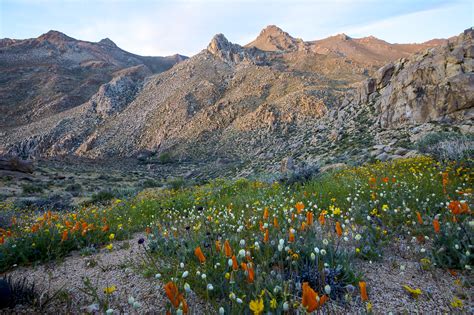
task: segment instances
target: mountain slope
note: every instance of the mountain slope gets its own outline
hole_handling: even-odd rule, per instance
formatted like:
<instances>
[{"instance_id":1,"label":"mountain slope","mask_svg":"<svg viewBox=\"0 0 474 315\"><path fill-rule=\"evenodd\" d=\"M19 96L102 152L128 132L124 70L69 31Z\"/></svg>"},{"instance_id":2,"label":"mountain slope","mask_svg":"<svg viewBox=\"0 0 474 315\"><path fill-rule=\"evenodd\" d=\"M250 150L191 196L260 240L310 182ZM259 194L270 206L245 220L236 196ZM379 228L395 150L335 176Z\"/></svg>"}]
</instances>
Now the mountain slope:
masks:
<instances>
[{"instance_id":1,"label":"mountain slope","mask_svg":"<svg viewBox=\"0 0 474 315\"><path fill-rule=\"evenodd\" d=\"M34 39L18 40L4 39L0 40L0 92L0 109L3 114L0 119L0 127L23 125L77 106L88 101L101 85L109 81L114 77L116 72L126 68L143 65L152 73L158 73L166 70L186 58L179 55L165 57L144 57L132 54L120 49L109 39L104 39L97 43L76 40L66 35L56 31L51 31Z\"/></svg>"},{"instance_id":2,"label":"mountain slope","mask_svg":"<svg viewBox=\"0 0 474 315\"><path fill-rule=\"evenodd\" d=\"M335 54L319 54L310 49L283 51L264 51L255 47L243 47L231 43L221 34L215 36L205 50L164 72L149 76L151 70L145 64L117 72L111 81L102 85L92 97L81 105L44 118L22 127L4 131L0 141L0 151L29 156L33 155L52 156L72 154L92 158L136 156L145 151L169 153L175 160L237 162L242 174L261 168L275 168L284 157L291 156L297 160L309 162L322 161L330 162L363 160L378 152L376 147L381 144L390 144L395 155L409 151L402 146L416 133L411 129L422 125L421 132L452 126L459 126L472 132L473 85L473 29L441 45L389 63L377 71L364 69L362 62L355 61L359 55L348 50L343 58ZM223 171L227 166L220 166L215 172ZM369 66L375 68L378 60Z\"/></svg>"}]
</instances>

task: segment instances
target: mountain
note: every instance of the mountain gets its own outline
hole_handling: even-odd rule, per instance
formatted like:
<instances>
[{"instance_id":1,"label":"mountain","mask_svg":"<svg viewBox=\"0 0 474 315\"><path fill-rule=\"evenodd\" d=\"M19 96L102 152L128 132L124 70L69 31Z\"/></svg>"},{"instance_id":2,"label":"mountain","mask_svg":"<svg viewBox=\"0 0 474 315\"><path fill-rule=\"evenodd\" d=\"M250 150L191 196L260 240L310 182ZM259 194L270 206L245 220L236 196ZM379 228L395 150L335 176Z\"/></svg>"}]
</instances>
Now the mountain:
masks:
<instances>
[{"instance_id":1,"label":"mountain","mask_svg":"<svg viewBox=\"0 0 474 315\"><path fill-rule=\"evenodd\" d=\"M125 51L116 46L108 37L96 43L77 40L57 31L50 31L36 38L23 40L0 39L0 109L2 113L0 120L0 127L8 127L27 124L54 115L82 104L89 100L101 85L112 80L119 70L137 66L144 66L150 74L157 73L167 70L177 63L183 61L186 57L178 55L166 57L145 57L132 54Z\"/></svg>"},{"instance_id":2,"label":"mountain","mask_svg":"<svg viewBox=\"0 0 474 315\"><path fill-rule=\"evenodd\" d=\"M312 42L296 40L273 25L263 30L257 39L247 46L241 46L230 42L221 34L216 35L205 49L196 55L176 64L169 70L156 74L143 63L114 72L114 77L94 91L83 103L18 127L2 128L0 151L26 156L55 156L72 155L91 158L119 158L139 156L146 152L161 154L166 153L175 160L206 164L219 161L214 172L237 171L242 175L258 170L277 168L281 160L289 156L300 162L313 163L356 162L372 157L383 159L411 153L406 147L416 137L431 130L455 127L472 133L473 103L473 29L467 30L458 36L433 47L434 43L401 45L388 43L374 38L354 39L343 36ZM410 49L423 51L410 55ZM376 70L386 59L388 63Z\"/></svg>"}]
</instances>

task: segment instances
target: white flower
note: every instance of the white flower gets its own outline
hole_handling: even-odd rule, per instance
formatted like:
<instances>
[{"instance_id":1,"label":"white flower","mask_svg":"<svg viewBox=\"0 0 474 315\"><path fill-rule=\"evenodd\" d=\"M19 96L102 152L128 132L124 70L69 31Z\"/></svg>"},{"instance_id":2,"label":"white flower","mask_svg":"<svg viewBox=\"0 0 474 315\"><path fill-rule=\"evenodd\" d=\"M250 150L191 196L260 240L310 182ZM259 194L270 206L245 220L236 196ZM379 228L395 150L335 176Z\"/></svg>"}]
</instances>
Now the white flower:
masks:
<instances>
[{"instance_id":1,"label":"white flower","mask_svg":"<svg viewBox=\"0 0 474 315\"><path fill-rule=\"evenodd\" d=\"M245 257L246 251L244 249L240 249L238 255L241 257Z\"/></svg>"},{"instance_id":2,"label":"white flower","mask_svg":"<svg viewBox=\"0 0 474 315\"><path fill-rule=\"evenodd\" d=\"M141 306L142 305L138 302L136 300L133 304L133 308L136 309L140 308Z\"/></svg>"},{"instance_id":3,"label":"white flower","mask_svg":"<svg viewBox=\"0 0 474 315\"><path fill-rule=\"evenodd\" d=\"M135 301L135 300L131 295L128 299L128 303L132 305Z\"/></svg>"},{"instance_id":4,"label":"white flower","mask_svg":"<svg viewBox=\"0 0 474 315\"><path fill-rule=\"evenodd\" d=\"M282 252L281 251L283 250L283 246L284 245L280 244L278 246L278 251Z\"/></svg>"},{"instance_id":5,"label":"white flower","mask_svg":"<svg viewBox=\"0 0 474 315\"><path fill-rule=\"evenodd\" d=\"M188 283L185 283L184 286L185 291L189 293L191 291L190 286Z\"/></svg>"},{"instance_id":6,"label":"white flower","mask_svg":"<svg viewBox=\"0 0 474 315\"><path fill-rule=\"evenodd\" d=\"M206 277L206 274L202 274L201 277L203 280L206 279L207 275Z\"/></svg>"},{"instance_id":7,"label":"white flower","mask_svg":"<svg viewBox=\"0 0 474 315\"><path fill-rule=\"evenodd\" d=\"M214 288L212 284L210 282L207 286L207 290L212 291Z\"/></svg>"},{"instance_id":8,"label":"white flower","mask_svg":"<svg viewBox=\"0 0 474 315\"><path fill-rule=\"evenodd\" d=\"M331 291L331 286L327 284L328 285L325 285L324 289L326 293L326 294L330 295Z\"/></svg>"},{"instance_id":9,"label":"white flower","mask_svg":"<svg viewBox=\"0 0 474 315\"><path fill-rule=\"evenodd\" d=\"M324 256L326 255L326 250L324 249L323 248L320 252L321 255Z\"/></svg>"},{"instance_id":10,"label":"white flower","mask_svg":"<svg viewBox=\"0 0 474 315\"><path fill-rule=\"evenodd\" d=\"M188 271L184 271L182 275L182 278L186 278L189 274L189 272Z\"/></svg>"},{"instance_id":11,"label":"white flower","mask_svg":"<svg viewBox=\"0 0 474 315\"><path fill-rule=\"evenodd\" d=\"M461 247L457 244L455 244L455 249L459 250L458 249Z\"/></svg>"},{"instance_id":12,"label":"white flower","mask_svg":"<svg viewBox=\"0 0 474 315\"><path fill-rule=\"evenodd\" d=\"M183 311L180 309L179 308L176 312L177 315L183 315Z\"/></svg>"},{"instance_id":13,"label":"white flower","mask_svg":"<svg viewBox=\"0 0 474 315\"><path fill-rule=\"evenodd\" d=\"M229 295L229 298L232 300L234 300L236 297L235 293L231 292Z\"/></svg>"},{"instance_id":14,"label":"white flower","mask_svg":"<svg viewBox=\"0 0 474 315\"><path fill-rule=\"evenodd\" d=\"M320 251L318 247L315 247L314 250L315 253L318 254L320 253Z\"/></svg>"},{"instance_id":15,"label":"white flower","mask_svg":"<svg viewBox=\"0 0 474 315\"><path fill-rule=\"evenodd\" d=\"M155 274L155 278L158 279L162 278L161 277L161 275L162 274L159 273Z\"/></svg>"},{"instance_id":16,"label":"white flower","mask_svg":"<svg viewBox=\"0 0 474 315\"><path fill-rule=\"evenodd\" d=\"M355 240L359 241L360 240L362 236L359 234L358 233L355 237Z\"/></svg>"},{"instance_id":17,"label":"white flower","mask_svg":"<svg viewBox=\"0 0 474 315\"><path fill-rule=\"evenodd\" d=\"M283 306L283 310L286 311L290 310L289 309L289 305L288 302L284 302Z\"/></svg>"},{"instance_id":18,"label":"white flower","mask_svg":"<svg viewBox=\"0 0 474 315\"><path fill-rule=\"evenodd\" d=\"M238 298L237 297L236 301L238 304L242 304L243 303L242 299Z\"/></svg>"},{"instance_id":19,"label":"white flower","mask_svg":"<svg viewBox=\"0 0 474 315\"><path fill-rule=\"evenodd\" d=\"M240 240L240 245L242 248L245 247L245 240L243 239Z\"/></svg>"},{"instance_id":20,"label":"white flower","mask_svg":"<svg viewBox=\"0 0 474 315\"><path fill-rule=\"evenodd\" d=\"M228 259L228 266L231 267L233 266L233 262L232 259Z\"/></svg>"},{"instance_id":21,"label":"white flower","mask_svg":"<svg viewBox=\"0 0 474 315\"><path fill-rule=\"evenodd\" d=\"M283 240L285 239L280 239L279 241L279 245L283 246L285 241ZM474 221L473 220L473 222L474 222Z\"/></svg>"},{"instance_id":22,"label":"white flower","mask_svg":"<svg viewBox=\"0 0 474 315\"><path fill-rule=\"evenodd\" d=\"M182 268L184 268L184 263L182 261L180 264L181 269Z\"/></svg>"},{"instance_id":23,"label":"white flower","mask_svg":"<svg viewBox=\"0 0 474 315\"><path fill-rule=\"evenodd\" d=\"M260 246L258 241L257 240L254 244L255 249L258 250L260 249Z\"/></svg>"},{"instance_id":24,"label":"white flower","mask_svg":"<svg viewBox=\"0 0 474 315\"><path fill-rule=\"evenodd\" d=\"M323 243L326 247L327 246L329 242L326 238L325 240L324 238Z\"/></svg>"},{"instance_id":25,"label":"white flower","mask_svg":"<svg viewBox=\"0 0 474 315\"><path fill-rule=\"evenodd\" d=\"M314 261L316 259L316 255L313 253L312 252L310 256L312 261Z\"/></svg>"},{"instance_id":26,"label":"white flower","mask_svg":"<svg viewBox=\"0 0 474 315\"><path fill-rule=\"evenodd\" d=\"M225 311L223 307L220 307L219 310L219 315L224 315L225 313Z\"/></svg>"},{"instance_id":27,"label":"white flower","mask_svg":"<svg viewBox=\"0 0 474 315\"><path fill-rule=\"evenodd\" d=\"M422 253L423 253L427 250L425 248L421 248L420 251Z\"/></svg>"},{"instance_id":28,"label":"white flower","mask_svg":"<svg viewBox=\"0 0 474 315\"><path fill-rule=\"evenodd\" d=\"M112 309L107 309L106 312L107 315L113 314L114 310Z\"/></svg>"}]
</instances>

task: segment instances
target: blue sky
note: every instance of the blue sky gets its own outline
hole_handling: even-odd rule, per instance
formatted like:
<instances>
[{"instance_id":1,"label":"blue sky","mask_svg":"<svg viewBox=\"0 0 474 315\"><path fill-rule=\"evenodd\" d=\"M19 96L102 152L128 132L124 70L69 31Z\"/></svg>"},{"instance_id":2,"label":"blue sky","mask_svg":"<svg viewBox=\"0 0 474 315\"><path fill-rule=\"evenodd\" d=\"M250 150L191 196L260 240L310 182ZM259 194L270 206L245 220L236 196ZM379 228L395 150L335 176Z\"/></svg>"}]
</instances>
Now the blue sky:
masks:
<instances>
[{"instance_id":1,"label":"blue sky","mask_svg":"<svg viewBox=\"0 0 474 315\"><path fill-rule=\"evenodd\" d=\"M33 38L52 29L58 30L78 39L94 41L109 37L120 47L131 52L144 55L167 55L178 53L190 56L205 48L214 34L223 33L230 41L245 44L253 40L266 25L275 24L292 35L307 40L314 40L341 33L354 37L361 37L372 35L393 43L421 42L434 38L451 37L474 25L474 0L391 0L378 1L372 0L259 0L184 0L180 1L162 0L101 0L97 1L83 0L0 0L0 38Z\"/></svg>"}]
</instances>

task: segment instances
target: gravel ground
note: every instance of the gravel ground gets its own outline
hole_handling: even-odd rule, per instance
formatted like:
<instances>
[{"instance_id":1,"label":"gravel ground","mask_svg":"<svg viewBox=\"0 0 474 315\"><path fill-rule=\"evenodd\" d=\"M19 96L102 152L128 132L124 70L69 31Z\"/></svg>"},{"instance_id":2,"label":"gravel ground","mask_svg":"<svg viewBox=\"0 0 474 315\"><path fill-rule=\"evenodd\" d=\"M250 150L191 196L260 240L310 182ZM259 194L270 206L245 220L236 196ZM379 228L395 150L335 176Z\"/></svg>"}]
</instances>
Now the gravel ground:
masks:
<instances>
[{"instance_id":1,"label":"gravel ground","mask_svg":"<svg viewBox=\"0 0 474 315\"><path fill-rule=\"evenodd\" d=\"M14 276L26 276L30 279L34 279L42 290L52 292L60 291L64 292L52 301L43 312L50 313L84 313L86 307L95 302L80 290L84 285L83 279L88 276L94 286L100 289L100 296L105 298L102 289L115 284L117 289L110 297L110 307L118 313L141 314L146 313L163 314L167 301L161 282L154 278L144 278L134 267L142 255L137 240L144 235L136 234L131 241L114 242L114 250L101 249L98 253L88 256L80 256L78 252L67 257L61 262L49 263L34 267L20 267L10 272ZM372 310L375 314L410 314L414 313L425 314L444 314L458 313L473 314L473 290L462 286L460 283L467 279L472 282L472 275L467 273L453 275L445 270L437 268L423 271L419 262L402 257L396 250L387 250L383 260L378 262L356 261L355 268L362 273L367 284ZM336 314L357 314L365 312L365 305L360 302L360 298L356 296L351 302L342 306L335 303L328 303L325 308L325 313ZM206 314L203 302L191 294L188 299L191 314ZM423 293L416 299L403 289L402 285L408 285L413 288L420 288ZM464 306L462 310L454 309L450 306L455 296L462 299ZM133 296L142 306L135 311L128 303L128 296ZM15 311L31 314L35 311L19 307Z\"/></svg>"},{"instance_id":2,"label":"gravel ground","mask_svg":"<svg viewBox=\"0 0 474 315\"><path fill-rule=\"evenodd\" d=\"M98 253L88 256L81 256L78 252L67 257L61 262L55 262L33 267L20 267L9 273L14 277L19 276L26 276L37 284L42 291L53 293L59 290L63 292L49 304L42 312L47 313L58 313L63 314L67 313L80 314L87 311L86 307L95 303L91 297L82 292L79 288L84 288L84 279L89 277L94 287L99 288L99 295L106 300L106 296L103 292L104 288L116 285L116 291L109 295L109 308L115 310L114 314L122 313L137 314L164 314L167 300L162 283L153 277L147 279L134 269L137 265L134 261L140 260L142 250L139 246L137 240L143 235L137 234L134 238L128 241L114 242L114 250L102 249ZM203 304L192 294L187 298L191 313L203 314ZM133 296L142 306L135 310L128 302L129 296ZM15 312L29 313L39 311L18 307Z\"/></svg>"}]
</instances>

